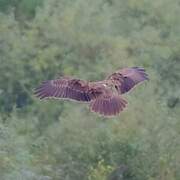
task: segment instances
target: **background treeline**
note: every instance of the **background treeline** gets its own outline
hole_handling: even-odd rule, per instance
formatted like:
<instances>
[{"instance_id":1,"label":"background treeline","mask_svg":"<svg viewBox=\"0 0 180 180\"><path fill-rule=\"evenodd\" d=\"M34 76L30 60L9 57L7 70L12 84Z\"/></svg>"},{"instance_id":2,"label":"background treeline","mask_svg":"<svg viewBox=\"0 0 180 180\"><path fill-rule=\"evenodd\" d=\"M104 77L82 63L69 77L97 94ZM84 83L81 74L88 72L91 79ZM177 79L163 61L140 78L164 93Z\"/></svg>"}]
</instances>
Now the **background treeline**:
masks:
<instances>
[{"instance_id":1,"label":"background treeline","mask_svg":"<svg viewBox=\"0 0 180 180\"><path fill-rule=\"evenodd\" d=\"M0 180L122 180L180 180L180 52L180 5L179 0L81 0L0 0ZM115 70L129 66L140 66L146 68L151 80L141 85L125 97L129 103L128 107L120 116L108 119L100 117L90 112L83 103L79 105L74 102L45 101L41 102L33 96L33 90L41 81L57 77L61 75L72 75L80 78L94 80L101 79Z\"/></svg>"}]
</instances>

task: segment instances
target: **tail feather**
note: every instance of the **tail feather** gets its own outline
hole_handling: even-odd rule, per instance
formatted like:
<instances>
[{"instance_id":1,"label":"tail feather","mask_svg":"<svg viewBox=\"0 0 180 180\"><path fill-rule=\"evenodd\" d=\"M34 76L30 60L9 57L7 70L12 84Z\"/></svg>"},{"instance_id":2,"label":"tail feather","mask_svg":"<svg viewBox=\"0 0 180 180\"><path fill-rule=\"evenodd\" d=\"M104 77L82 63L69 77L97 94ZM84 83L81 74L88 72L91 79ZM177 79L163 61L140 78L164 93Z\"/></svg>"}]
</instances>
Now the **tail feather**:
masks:
<instances>
[{"instance_id":1,"label":"tail feather","mask_svg":"<svg viewBox=\"0 0 180 180\"><path fill-rule=\"evenodd\" d=\"M109 98L105 98L101 97L96 99L90 103L90 106L91 110L105 116L114 116L120 113L125 107L127 103L126 101L119 96L113 96Z\"/></svg>"}]
</instances>

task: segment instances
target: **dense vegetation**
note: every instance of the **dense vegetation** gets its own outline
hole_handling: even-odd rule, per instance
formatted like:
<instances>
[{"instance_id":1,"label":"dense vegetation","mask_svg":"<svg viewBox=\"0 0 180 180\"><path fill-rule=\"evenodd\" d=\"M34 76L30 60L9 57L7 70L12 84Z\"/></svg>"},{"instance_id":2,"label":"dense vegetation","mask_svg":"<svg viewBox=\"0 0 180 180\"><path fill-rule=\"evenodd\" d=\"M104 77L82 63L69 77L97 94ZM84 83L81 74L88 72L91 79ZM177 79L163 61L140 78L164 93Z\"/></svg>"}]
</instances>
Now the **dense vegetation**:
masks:
<instances>
[{"instance_id":1,"label":"dense vegetation","mask_svg":"<svg viewBox=\"0 0 180 180\"><path fill-rule=\"evenodd\" d=\"M0 180L107 180L180 180L180 79L180 4L178 0L89 0L0 0L0 140ZM63 74L67 74L86 79L101 79L115 70L126 66L141 66L146 68L151 80L143 84L126 96L129 103L128 108L117 117L108 119L100 117L90 112L83 103L77 107L77 103L50 100L41 102L33 96L33 90L41 81L53 78Z\"/></svg>"}]
</instances>

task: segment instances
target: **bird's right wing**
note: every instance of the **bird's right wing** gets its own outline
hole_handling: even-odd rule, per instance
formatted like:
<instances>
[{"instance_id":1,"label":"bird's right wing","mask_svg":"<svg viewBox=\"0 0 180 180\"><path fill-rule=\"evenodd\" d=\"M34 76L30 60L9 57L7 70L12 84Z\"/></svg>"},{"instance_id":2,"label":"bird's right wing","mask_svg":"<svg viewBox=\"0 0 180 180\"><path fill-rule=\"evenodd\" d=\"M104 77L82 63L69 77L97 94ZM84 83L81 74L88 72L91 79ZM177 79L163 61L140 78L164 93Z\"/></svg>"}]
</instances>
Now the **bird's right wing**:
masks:
<instances>
[{"instance_id":1,"label":"bird's right wing","mask_svg":"<svg viewBox=\"0 0 180 180\"><path fill-rule=\"evenodd\" d=\"M41 99L52 98L57 98L59 99L66 98L78 101L87 102L88 102L97 97L102 93L98 91L97 91L89 86L89 83L85 81L77 79L63 77L55 80L50 80L43 82L40 86L35 89L35 95Z\"/></svg>"}]
</instances>

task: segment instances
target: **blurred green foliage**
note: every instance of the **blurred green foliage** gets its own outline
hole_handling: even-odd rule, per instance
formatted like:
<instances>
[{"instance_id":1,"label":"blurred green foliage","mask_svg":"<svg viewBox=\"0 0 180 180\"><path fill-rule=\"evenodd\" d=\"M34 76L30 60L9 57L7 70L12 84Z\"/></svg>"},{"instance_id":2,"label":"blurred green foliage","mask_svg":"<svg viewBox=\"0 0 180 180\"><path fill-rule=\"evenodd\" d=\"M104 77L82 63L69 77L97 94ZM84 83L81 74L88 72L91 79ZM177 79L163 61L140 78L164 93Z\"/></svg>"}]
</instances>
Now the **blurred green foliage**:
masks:
<instances>
[{"instance_id":1,"label":"blurred green foliage","mask_svg":"<svg viewBox=\"0 0 180 180\"><path fill-rule=\"evenodd\" d=\"M21 18L21 21L24 20L33 18L35 15L37 7L42 5L44 0L0 0L0 11L7 13L13 11L16 18L17 19Z\"/></svg>"},{"instance_id":2,"label":"blurred green foliage","mask_svg":"<svg viewBox=\"0 0 180 180\"><path fill-rule=\"evenodd\" d=\"M100 180L109 178L113 180L180 180L180 174L180 82L180 20L179 16L180 4L178 0L158 0L154 1L142 0L56 0L0 0L0 128L0 180ZM33 90L41 81L57 77L61 75L72 75L83 79L94 80L102 79L113 71L128 66L141 66L146 68L151 80L143 84L126 96L129 103L128 108L117 117L106 119L89 112L85 105L76 103L50 100L41 102L33 96ZM124 164L127 168L123 175L118 179L110 174Z\"/></svg>"}]
</instances>

